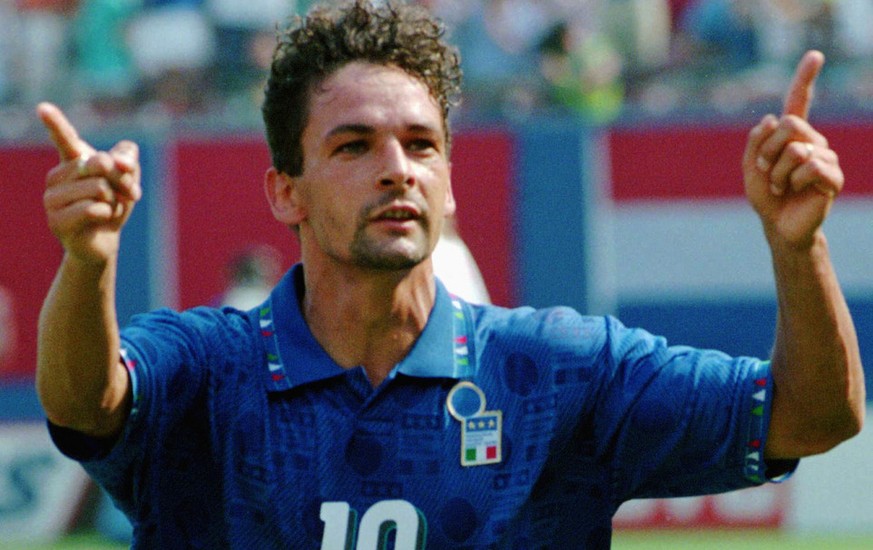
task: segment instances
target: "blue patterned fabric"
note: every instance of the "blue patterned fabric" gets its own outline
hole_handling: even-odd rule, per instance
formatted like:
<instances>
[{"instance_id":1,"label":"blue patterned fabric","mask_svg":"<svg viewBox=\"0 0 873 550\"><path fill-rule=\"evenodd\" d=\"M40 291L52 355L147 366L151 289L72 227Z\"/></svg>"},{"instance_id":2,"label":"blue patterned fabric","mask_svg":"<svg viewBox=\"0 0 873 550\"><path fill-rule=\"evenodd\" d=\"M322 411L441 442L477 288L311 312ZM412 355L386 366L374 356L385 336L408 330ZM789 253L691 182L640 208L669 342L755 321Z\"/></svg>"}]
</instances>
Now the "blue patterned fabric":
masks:
<instances>
[{"instance_id":1,"label":"blue patterned fabric","mask_svg":"<svg viewBox=\"0 0 873 550\"><path fill-rule=\"evenodd\" d=\"M135 524L134 548L587 548L609 548L612 516L621 503L632 498L675 496L727 491L767 481L761 456L768 425L772 383L767 362L685 347L668 347L664 340L606 317L587 317L567 308L533 309L470 305L450 296L440 283L429 322L411 352L376 389L361 368L344 369L334 363L314 339L300 313L302 269L291 269L264 306L248 312L202 308L179 313L164 309L135 318L123 332L123 347L134 385L134 408L118 442L94 442L66 430L50 427L60 449L80 461Z\"/></svg>"}]
</instances>

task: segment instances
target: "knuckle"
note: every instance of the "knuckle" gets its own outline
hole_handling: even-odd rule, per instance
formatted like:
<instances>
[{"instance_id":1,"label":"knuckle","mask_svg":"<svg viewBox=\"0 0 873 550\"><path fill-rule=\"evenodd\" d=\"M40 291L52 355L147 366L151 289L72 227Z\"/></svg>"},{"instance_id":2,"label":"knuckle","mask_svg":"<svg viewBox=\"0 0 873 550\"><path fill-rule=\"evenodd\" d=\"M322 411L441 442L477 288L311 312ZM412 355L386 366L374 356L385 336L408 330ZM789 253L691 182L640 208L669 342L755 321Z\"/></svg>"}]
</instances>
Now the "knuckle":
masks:
<instances>
[{"instance_id":1,"label":"knuckle","mask_svg":"<svg viewBox=\"0 0 873 550\"><path fill-rule=\"evenodd\" d=\"M51 168L47 173L45 182L47 187L51 187L57 184L64 178L67 171L64 164L59 164Z\"/></svg>"},{"instance_id":2,"label":"knuckle","mask_svg":"<svg viewBox=\"0 0 873 550\"><path fill-rule=\"evenodd\" d=\"M764 129L762 125L758 124L749 130L746 137L750 140L755 140L759 138L763 133Z\"/></svg>"},{"instance_id":3,"label":"knuckle","mask_svg":"<svg viewBox=\"0 0 873 550\"><path fill-rule=\"evenodd\" d=\"M787 148L793 160L800 161L813 161L816 159L812 158L808 159L810 153L807 147L806 143L796 141L792 141Z\"/></svg>"},{"instance_id":4,"label":"knuckle","mask_svg":"<svg viewBox=\"0 0 873 550\"><path fill-rule=\"evenodd\" d=\"M800 129L803 122L802 118L796 115L792 114L786 114L781 117L780 122L780 126L792 132L796 131Z\"/></svg>"},{"instance_id":5,"label":"knuckle","mask_svg":"<svg viewBox=\"0 0 873 550\"><path fill-rule=\"evenodd\" d=\"M55 200L56 193L51 189L46 189L43 195L43 205L46 210L50 210L54 208Z\"/></svg>"},{"instance_id":6,"label":"knuckle","mask_svg":"<svg viewBox=\"0 0 873 550\"><path fill-rule=\"evenodd\" d=\"M123 140L118 143L119 148L126 152L133 153L139 153L139 148L137 143L133 141L129 140Z\"/></svg>"},{"instance_id":7,"label":"knuckle","mask_svg":"<svg viewBox=\"0 0 873 550\"><path fill-rule=\"evenodd\" d=\"M96 191L96 196L97 200L105 202L111 202L115 200L115 193L108 183L104 180L99 180Z\"/></svg>"},{"instance_id":8,"label":"knuckle","mask_svg":"<svg viewBox=\"0 0 873 550\"><path fill-rule=\"evenodd\" d=\"M98 166L101 171L107 172L111 171L114 165L113 159L110 153L103 151L97 151L89 161L89 163L92 162Z\"/></svg>"}]
</instances>

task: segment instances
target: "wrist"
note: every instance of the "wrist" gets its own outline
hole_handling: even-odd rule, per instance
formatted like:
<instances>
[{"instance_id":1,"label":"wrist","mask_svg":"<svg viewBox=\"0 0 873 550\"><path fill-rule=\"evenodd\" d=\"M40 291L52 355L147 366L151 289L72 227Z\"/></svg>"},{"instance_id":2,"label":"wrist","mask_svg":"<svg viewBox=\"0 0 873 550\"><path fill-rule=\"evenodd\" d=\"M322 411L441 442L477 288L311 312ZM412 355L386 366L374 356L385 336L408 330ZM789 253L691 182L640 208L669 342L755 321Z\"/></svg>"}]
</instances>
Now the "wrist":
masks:
<instances>
[{"instance_id":1,"label":"wrist","mask_svg":"<svg viewBox=\"0 0 873 550\"><path fill-rule=\"evenodd\" d=\"M74 277L77 279L98 279L103 278L106 274L115 264L116 255L102 256L93 256L76 254L69 251L65 251L61 264L61 270L68 276Z\"/></svg>"},{"instance_id":2,"label":"wrist","mask_svg":"<svg viewBox=\"0 0 873 550\"><path fill-rule=\"evenodd\" d=\"M809 280L809 276L816 280L824 273L832 270L827 240L823 231L817 230L806 242L802 243L777 238L773 239L768 237L773 265L777 280L785 283L790 281L795 284L804 285L803 281L815 285Z\"/></svg>"},{"instance_id":3,"label":"wrist","mask_svg":"<svg viewBox=\"0 0 873 550\"><path fill-rule=\"evenodd\" d=\"M765 237L773 254L808 254L813 253L817 250L827 250L827 241L824 232L821 227L818 228L810 234L800 237L793 235L785 235L778 227L764 225L764 231Z\"/></svg>"}]
</instances>

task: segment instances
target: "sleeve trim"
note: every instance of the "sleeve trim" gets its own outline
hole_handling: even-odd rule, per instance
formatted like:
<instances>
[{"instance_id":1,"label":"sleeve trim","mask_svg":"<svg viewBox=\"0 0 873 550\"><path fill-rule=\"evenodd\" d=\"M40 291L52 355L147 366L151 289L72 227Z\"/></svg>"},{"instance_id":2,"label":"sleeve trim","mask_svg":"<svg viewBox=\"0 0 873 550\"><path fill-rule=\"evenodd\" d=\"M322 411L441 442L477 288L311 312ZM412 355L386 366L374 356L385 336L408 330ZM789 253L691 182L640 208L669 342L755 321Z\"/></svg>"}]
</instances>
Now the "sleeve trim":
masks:
<instances>
[{"instance_id":1,"label":"sleeve trim","mask_svg":"<svg viewBox=\"0 0 873 550\"><path fill-rule=\"evenodd\" d=\"M761 361L759 375L752 379L753 388L750 395L750 400L748 404L750 417L748 437L745 446L744 467L743 471L746 478L756 483L775 482L781 482L789 478L799 464L797 460L767 462L764 458L764 448L769 427L773 392L773 381L770 369L770 361Z\"/></svg>"}]
</instances>

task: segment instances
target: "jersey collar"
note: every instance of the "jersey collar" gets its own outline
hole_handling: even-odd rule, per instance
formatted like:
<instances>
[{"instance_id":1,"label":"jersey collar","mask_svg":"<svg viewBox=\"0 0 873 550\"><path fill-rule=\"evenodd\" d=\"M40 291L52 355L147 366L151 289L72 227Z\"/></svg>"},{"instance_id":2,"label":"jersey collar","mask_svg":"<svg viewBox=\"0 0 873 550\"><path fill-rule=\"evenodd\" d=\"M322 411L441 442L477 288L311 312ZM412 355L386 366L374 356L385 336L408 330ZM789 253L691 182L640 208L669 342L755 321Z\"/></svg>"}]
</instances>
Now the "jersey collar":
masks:
<instances>
[{"instance_id":1,"label":"jersey collar","mask_svg":"<svg viewBox=\"0 0 873 550\"><path fill-rule=\"evenodd\" d=\"M269 299L257 310L258 320L265 346L268 383L268 391L283 391L343 374L346 370L335 363L315 339L303 317L298 297L303 295L303 269L298 263L286 274L273 291ZM395 368L389 377L399 374L416 377L461 379L470 376L476 368L470 335L469 308L463 301L450 295L441 282L436 280L436 300L424 330L410 352Z\"/></svg>"}]
</instances>

